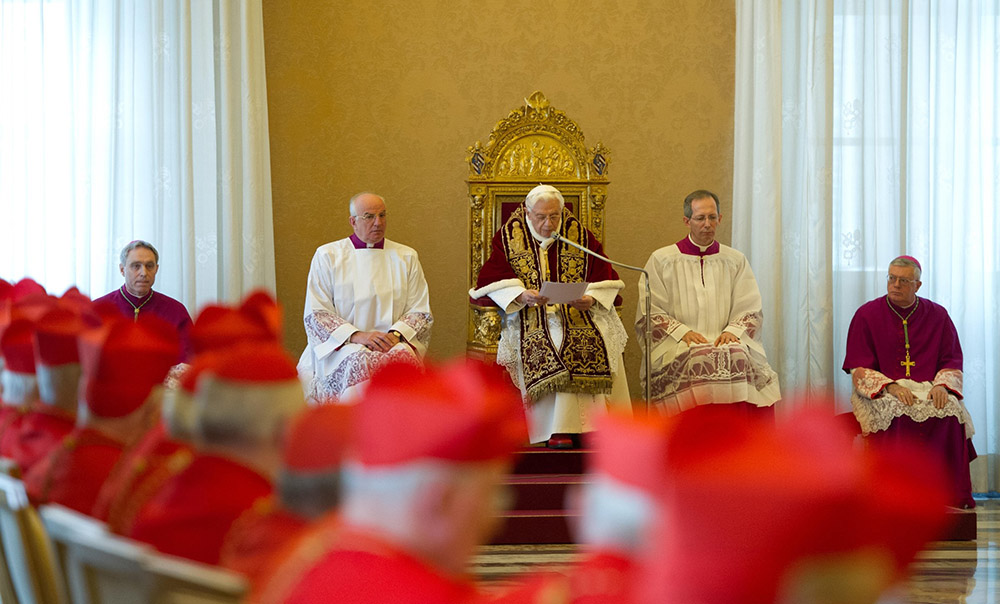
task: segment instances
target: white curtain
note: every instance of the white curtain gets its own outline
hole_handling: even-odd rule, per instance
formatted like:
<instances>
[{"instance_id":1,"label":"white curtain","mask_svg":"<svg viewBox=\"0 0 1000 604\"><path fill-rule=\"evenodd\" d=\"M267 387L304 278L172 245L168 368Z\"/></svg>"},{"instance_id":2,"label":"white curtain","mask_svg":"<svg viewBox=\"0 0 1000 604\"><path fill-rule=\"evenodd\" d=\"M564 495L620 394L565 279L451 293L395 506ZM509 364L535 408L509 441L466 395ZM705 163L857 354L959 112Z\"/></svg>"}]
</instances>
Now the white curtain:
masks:
<instances>
[{"instance_id":1,"label":"white curtain","mask_svg":"<svg viewBox=\"0 0 1000 604\"><path fill-rule=\"evenodd\" d=\"M235 300L254 286L274 289L275 280L261 0L0 0L0 190L0 277L11 281L30 275L57 295L73 284L96 298L121 284L117 254L131 239L147 239L160 251L160 268L154 288L185 302L192 314L206 301Z\"/></svg>"},{"instance_id":2,"label":"white curtain","mask_svg":"<svg viewBox=\"0 0 1000 604\"><path fill-rule=\"evenodd\" d=\"M767 318L765 341L777 364L787 394L802 392L818 395L833 387L841 411L849 410L850 380L841 370L849 321L859 305L885 293L887 263L904 252L919 258L924 267L922 295L946 306L957 326L965 355L965 399L976 426L975 445L982 458L973 464L974 491L1000 488L1000 467L998 463L1000 343L997 338L1000 294L1000 221L997 208L1000 185L1000 4L994 0L739 0L737 7L737 46L733 236L734 247L746 250L761 284Z\"/></svg>"}]
</instances>

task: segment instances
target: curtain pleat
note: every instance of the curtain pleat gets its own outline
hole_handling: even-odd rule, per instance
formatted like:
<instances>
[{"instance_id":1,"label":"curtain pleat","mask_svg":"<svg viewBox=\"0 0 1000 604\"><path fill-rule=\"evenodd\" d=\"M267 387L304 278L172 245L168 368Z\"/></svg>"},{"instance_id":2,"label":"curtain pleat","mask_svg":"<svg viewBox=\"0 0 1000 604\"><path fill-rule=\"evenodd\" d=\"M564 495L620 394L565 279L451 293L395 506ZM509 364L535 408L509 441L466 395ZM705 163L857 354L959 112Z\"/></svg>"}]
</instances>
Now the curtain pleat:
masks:
<instances>
[{"instance_id":1,"label":"curtain pleat","mask_svg":"<svg viewBox=\"0 0 1000 604\"><path fill-rule=\"evenodd\" d=\"M205 302L235 301L252 288L275 289L274 254L261 5L259 0L128 0L106 1L2 0L0 4L0 77L6 91L0 97L0 214L8 227L0 241L0 277L13 281L29 275L57 294L74 285L95 297L119 286L118 253L132 239L149 239L161 253L156 289L184 301L193 315Z\"/></svg>"},{"instance_id":2,"label":"curtain pleat","mask_svg":"<svg viewBox=\"0 0 1000 604\"><path fill-rule=\"evenodd\" d=\"M850 380L841 370L849 321L860 304L884 294L888 261L903 252L918 257L924 266L920 295L945 305L957 326L965 355L965 400L977 429L974 441L981 458L973 464L974 491L997 491L1000 483L998 462L1000 343L995 335L1000 327L1000 246L997 204L1000 187L1000 48L998 3L988 0L950 1L938 0L741 0L737 5L737 46L733 236L734 246L747 252L760 282L766 315L765 340L787 393L818 395L833 388L841 411L849 410Z\"/></svg>"}]
</instances>

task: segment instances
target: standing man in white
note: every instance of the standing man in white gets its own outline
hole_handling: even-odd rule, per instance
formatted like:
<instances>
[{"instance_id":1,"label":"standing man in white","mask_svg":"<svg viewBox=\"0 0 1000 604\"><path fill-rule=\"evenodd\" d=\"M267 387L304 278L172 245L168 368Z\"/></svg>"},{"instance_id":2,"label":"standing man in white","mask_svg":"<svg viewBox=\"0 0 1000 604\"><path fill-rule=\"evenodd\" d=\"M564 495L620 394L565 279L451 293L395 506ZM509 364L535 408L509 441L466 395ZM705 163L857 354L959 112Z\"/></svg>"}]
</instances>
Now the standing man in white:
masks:
<instances>
[{"instance_id":1,"label":"standing man in white","mask_svg":"<svg viewBox=\"0 0 1000 604\"><path fill-rule=\"evenodd\" d=\"M351 225L354 231L350 237L326 244L317 249L312 260L308 277L303 323L309 341L297 365L310 402L353 401L373 373L385 364L402 360L419 365L428 345L433 321L430 309L428 288L416 251L407 246L385 239L387 216L384 198L365 191L352 197L349 204Z\"/></svg>"},{"instance_id":2,"label":"standing man in white","mask_svg":"<svg viewBox=\"0 0 1000 604\"><path fill-rule=\"evenodd\" d=\"M651 373L644 367L640 377L644 380L651 374L650 392L654 407L669 415L707 404L730 404L751 414L768 413L780 396L778 377L768 364L760 339L763 316L760 292L749 263L742 253L715 240L715 231L722 219L717 196L708 190L696 190L684 200L684 222L690 232L681 241L654 251L644 267L650 275L651 309ZM645 310L645 286L640 278L636 329L640 346L644 346Z\"/></svg>"}]
</instances>

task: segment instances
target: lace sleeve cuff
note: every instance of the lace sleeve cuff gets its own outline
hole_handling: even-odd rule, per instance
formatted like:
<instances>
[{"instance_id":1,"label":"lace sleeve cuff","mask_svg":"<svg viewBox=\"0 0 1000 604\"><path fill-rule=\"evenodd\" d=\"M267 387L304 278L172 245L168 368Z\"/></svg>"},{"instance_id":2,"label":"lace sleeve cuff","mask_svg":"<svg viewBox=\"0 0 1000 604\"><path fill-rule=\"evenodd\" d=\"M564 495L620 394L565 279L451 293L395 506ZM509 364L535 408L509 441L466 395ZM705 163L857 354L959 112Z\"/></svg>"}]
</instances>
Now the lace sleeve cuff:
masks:
<instances>
[{"instance_id":1,"label":"lace sleeve cuff","mask_svg":"<svg viewBox=\"0 0 1000 604\"><path fill-rule=\"evenodd\" d=\"M852 381L854 389L859 393L866 397L871 399L876 398L881 394L884 388L894 382L880 372L865 368L855 368L852 372Z\"/></svg>"},{"instance_id":2,"label":"lace sleeve cuff","mask_svg":"<svg viewBox=\"0 0 1000 604\"><path fill-rule=\"evenodd\" d=\"M946 388L948 391L959 399L963 398L962 390L963 386L963 374L961 370L955 369L943 369L938 372L933 381L934 386L940 385Z\"/></svg>"}]
</instances>

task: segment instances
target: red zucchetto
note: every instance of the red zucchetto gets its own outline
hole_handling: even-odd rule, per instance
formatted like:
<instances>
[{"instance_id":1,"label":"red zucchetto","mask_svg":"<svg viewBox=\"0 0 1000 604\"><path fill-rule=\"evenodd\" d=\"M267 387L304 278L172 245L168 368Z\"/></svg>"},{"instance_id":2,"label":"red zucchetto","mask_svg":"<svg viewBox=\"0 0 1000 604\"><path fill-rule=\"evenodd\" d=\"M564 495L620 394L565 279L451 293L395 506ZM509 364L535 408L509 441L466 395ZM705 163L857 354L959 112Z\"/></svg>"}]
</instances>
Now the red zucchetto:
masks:
<instances>
[{"instance_id":1,"label":"red zucchetto","mask_svg":"<svg viewBox=\"0 0 1000 604\"><path fill-rule=\"evenodd\" d=\"M125 416L139 408L149 395L154 386L161 384L178 355L180 343L175 329L163 321L151 316L135 322L127 320L113 321L97 329L90 330L81 335L79 346L80 359L85 382L84 399L89 409L95 416L109 418Z\"/></svg>"},{"instance_id":2,"label":"red zucchetto","mask_svg":"<svg viewBox=\"0 0 1000 604\"><path fill-rule=\"evenodd\" d=\"M59 305L45 313L39 320L34 333L35 359L37 363L49 366L58 366L79 362L78 345L78 338L85 327L85 323L80 314L63 305Z\"/></svg>"},{"instance_id":3,"label":"red zucchetto","mask_svg":"<svg viewBox=\"0 0 1000 604\"><path fill-rule=\"evenodd\" d=\"M662 490L667 461L668 438L671 424L664 417L652 415L645 418L634 418L615 413L598 419L597 429L592 438L596 450L590 472L604 475L624 484L650 494L655 494Z\"/></svg>"},{"instance_id":4,"label":"red zucchetto","mask_svg":"<svg viewBox=\"0 0 1000 604\"><path fill-rule=\"evenodd\" d=\"M250 317L236 308L218 305L209 305L202 309L193 324L191 330L192 345L196 354L227 348L243 341L266 341L273 340L273 336L266 326Z\"/></svg>"},{"instance_id":5,"label":"red zucchetto","mask_svg":"<svg viewBox=\"0 0 1000 604\"><path fill-rule=\"evenodd\" d=\"M349 405L326 404L310 407L304 410L294 418L287 432L283 457L284 467L297 472L327 472L340 466L351 434L354 407Z\"/></svg>"},{"instance_id":6,"label":"red zucchetto","mask_svg":"<svg viewBox=\"0 0 1000 604\"><path fill-rule=\"evenodd\" d=\"M372 379L357 407L356 426L356 452L359 462L367 466L403 464L425 459L453 462L483 462L509 457L521 443L528 442L520 394L493 369L476 362L456 362L441 368L428 367L423 370L408 364L390 365L379 371Z\"/></svg>"}]
</instances>

